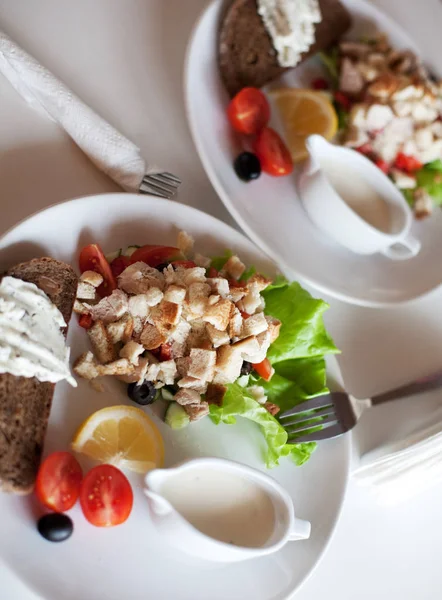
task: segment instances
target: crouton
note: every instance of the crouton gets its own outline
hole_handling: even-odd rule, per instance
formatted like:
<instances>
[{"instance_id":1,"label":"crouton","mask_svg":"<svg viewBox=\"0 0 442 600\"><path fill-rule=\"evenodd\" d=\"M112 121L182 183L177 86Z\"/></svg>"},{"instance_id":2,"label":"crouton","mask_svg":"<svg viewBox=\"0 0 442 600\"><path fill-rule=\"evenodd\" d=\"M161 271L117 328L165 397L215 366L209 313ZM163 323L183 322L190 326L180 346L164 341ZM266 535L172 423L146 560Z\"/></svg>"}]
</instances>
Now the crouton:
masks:
<instances>
[{"instance_id":1,"label":"crouton","mask_svg":"<svg viewBox=\"0 0 442 600\"><path fill-rule=\"evenodd\" d=\"M232 304L229 300L222 299L216 304L208 307L203 315L202 320L213 325L217 329L224 332L227 328L229 323Z\"/></svg>"},{"instance_id":2,"label":"crouton","mask_svg":"<svg viewBox=\"0 0 442 600\"><path fill-rule=\"evenodd\" d=\"M78 314L89 314L89 311L83 303L76 299L74 302L73 309L74 312Z\"/></svg>"},{"instance_id":3,"label":"crouton","mask_svg":"<svg viewBox=\"0 0 442 600\"><path fill-rule=\"evenodd\" d=\"M207 382L201 380L190 376L187 376L177 381L178 387L186 389L192 389L199 392L201 394L206 392L207 388Z\"/></svg>"},{"instance_id":4,"label":"crouton","mask_svg":"<svg viewBox=\"0 0 442 600\"><path fill-rule=\"evenodd\" d=\"M98 320L87 331L92 347L95 356L100 363L105 364L115 360L116 356L116 352L111 338L103 321Z\"/></svg>"},{"instance_id":5,"label":"crouton","mask_svg":"<svg viewBox=\"0 0 442 600\"><path fill-rule=\"evenodd\" d=\"M218 383L223 384L232 383L236 381L240 375L243 362L243 359L240 352L236 350L233 346L225 345L217 349L217 360L216 364L215 375L213 379L213 383Z\"/></svg>"},{"instance_id":6,"label":"crouton","mask_svg":"<svg viewBox=\"0 0 442 600\"><path fill-rule=\"evenodd\" d=\"M92 271L89 270L82 273L80 277L80 282L84 282L89 284L95 288L99 287L103 282L103 278L102 275L96 272Z\"/></svg>"},{"instance_id":7,"label":"crouton","mask_svg":"<svg viewBox=\"0 0 442 600\"><path fill-rule=\"evenodd\" d=\"M145 379L152 382L157 380L160 370L160 363L155 363L157 364L150 364L146 370Z\"/></svg>"},{"instance_id":8,"label":"crouton","mask_svg":"<svg viewBox=\"0 0 442 600\"><path fill-rule=\"evenodd\" d=\"M200 394L196 391L191 389L187 389L181 388L174 397L174 400L179 404L183 406L194 404L198 404L201 402L201 398Z\"/></svg>"},{"instance_id":9,"label":"crouton","mask_svg":"<svg viewBox=\"0 0 442 600\"><path fill-rule=\"evenodd\" d=\"M189 404L184 406L185 410L189 416L191 421L195 421L199 420L209 414L209 406L206 401L202 401L198 404Z\"/></svg>"},{"instance_id":10,"label":"crouton","mask_svg":"<svg viewBox=\"0 0 442 600\"><path fill-rule=\"evenodd\" d=\"M160 329L165 329L170 330L171 326L177 325L180 320L182 312L182 306L180 305L163 299L159 305L155 309L152 313L153 318L156 326Z\"/></svg>"},{"instance_id":11,"label":"crouton","mask_svg":"<svg viewBox=\"0 0 442 600\"><path fill-rule=\"evenodd\" d=\"M191 235L184 231L179 231L177 238L177 246L184 256L187 257L191 256L193 250L194 244L194 240Z\"/></svg>"},{"instance_id":12,"label":"crouton","mask_svg":"<svg viewBox=\"0 0 442 600\"><path fill-rule=\"evenodd\" d=\"M238 308L232 305L232 308L229 321L228 330L229 338L240 337L243 325L243 318Z\"/></svg>"},{"instance_id":13,"label":"crouton","mask_svg":"<svg viewBox=\"0 0 442 600\"><path fill-rule=\"evenodd\" d=\"M138 365L140 355L145 351L144 347L140 344L132 340L127 342L120 351L119 354L121 358L127 358L132 365Z\"/></svg>"},{"instance_id":14,"label":"crouton","mask_svg":"<svg viewBox=\"0 0 442 600\"><path fill-rule=\"evenodd\" d=\"M206 329L206 324L202 321L198 320L194 320L192 323L192 328L190 333L187 339L187 346L190 348L202 348L211 349L212 345L208 336Z\"/></svg>"},{"instance_id":15,"label":"crouton","mask_svg":"<svg viewBox=\"0 0 442 600\"><path fill-rule=\"evenodd\" d=\"M142 383L146 378L146 373L149 366L149 359L143 356L139 358L137 365L133 365L134 367L133 371L129 374L125 375L119 375L118 378L126 383Z\"/></svg>"},{"instance_id":16,"label":"crouton","mask_svg":"<svg viewBox=\"0 0 442 600\"><path fill-rule=\"evenodd\" d=\"M239 352L241 357L246 360L248 360L248 357L253 356L260 351L260 346L256 337L254 336L250 336L236 342L230 346L233 351ZM251 362L257 362L255 361L248 361Z\"/></svg>"},{"instance_id":17,"label":"crouton","mask_svg":"<svg viewBox=\"0 0 442 600\"><path fill-rule=\"evenodd\" d=\"M213 293L219 294L222 298L226 298L229 294L230 290L228 281L224 278L220 277L214 278L207 278L207 282L210 286Z\"/></svg>"},{"instance_id":18,"label":"crouton","mask_svg":"<svg viewBox=\"0 0 442 600\"><path fill-rule=\"evenodd\" d=\"M189 287L193 283L206 283L206 272L204 268L200 267L187 268L189 269L182 268L178 268L176 272L177 276L177 281L181 281L181 285L185 287Z\"/></svg>"},{"instance_id":19,"label":"crouton","mask_svg":"<svg viewBox=\"0 0 442 600\"><path fill-rule=\"evenodd\" d=\"M140 343L148 350L152 350L158 348L159 346L167 341L167 336L154 326L147 322L144 326L140 336Z\"/></svg>"},{"instance_id":20,"label":"crouton","mask_svg":"<svg viewBox=\"0 0 442 600\"><path fill-rule=\"evenodd\" d=\"M267 401L267 402L264 403L264 408L273 416L275 416L281 410L280 407L273 403Z\"/></svg>"},{"instance_id":21,"label":"crouton","mask_svg":"<svg viewBox=\"0 0 442 600\"><path fill-rule=\"evenodd\" d=\"M270 334L268 330L263 332L256 336L256 340L258 344L258 350L256 351L252 350L251 352L243 353L243 358L247 361L253 363L258 363L263 361L266 357L268 350L270 346Z\"/></svg>"},{"instance_id":22,"label":"crouton","mask_svg":"<svg viewBox=\"0 0 442 600\"><path fill-rule=\"evenodd\" d=\"M211 259L198 253L195 253L193 260L197 266L202 267L206 269L210 268L211 263Z\"/></svg>"},{"instance_id":23,"label":"crouton","mask_svg":"<svg viewBox=\"0 0 442 600\"><path fill-rule=\"evenodd\" d=\"M163 292L157 287L151 287L151 288L147 290L145 294L146 298L147 306L152 307L156 306L160 303L163 298Z\"/></svg>"},{"instance_id":24,"label":"crouton","mask_svg":"<svg viewBox=\"0 0 442 600\"><path fill-rule=\"evenodd\" d=\"M205 283L192 283L188 289L188 307L191 313L196 316L201 317L204 313L207 305L207 301L210 291L210 286Z\"/></svg>"},{"instance_id":25,"label":"crouton","mask_svg":"<svg viewBox=\"0 0 442 600\"><path fill-rule=\"evenodd\" d=\"M259 292L260 292L266 289L269 285L273 283L271 279L266 279L263 275L259 274L254 274L247 282L247 286L249 286L254 283L255 283Z\"/></svg>"},{"instance_id":26,"label":"crouton","mask_svg":"<svg viewBox=\"0 0 442 600\"><path fill-rule=\"evenodd\" d=\"M208 350L193 348L190 352L190 363L188 369L188 376L205 381L211 381L214 375L216 362L216 351L212 350Z\"/></svg>"},{"instance_id":27,"label":"crouton","mask_svg":"<svg viewBox=\"0 0 442 600\"><path fill-rule=\"evenodd\" d=\"M168 385L173 385L175 378L177 374L177 369L176 365L175 360L171 359L172 360L164 361L159 363L159 371L157 379Z\"/></svg>"},{"instance_id":28,"label":"crouton","mask_svg":"<svg viewBox=\"0 0 442 600\"><path fill-rule=\"evenodd\" d=\"M268 325L268 329L270 336L270 344L271 344L278 338L280 331L280 330L282 323L277 319L270 316L266 316L265 318L266 318Z\"/></svg>"},{"instance_id":29,"label":"crouton","mask_svg":"<svg viewBox=\"0 0 442 600\"><path fill-rule=\"evenodd\" d=\"M85 304L94 320L97 321L99 320L108 323L119 320L128 310L128 300L127 295L122 291L117 289L112 292L112 294L102 299L96 305L92 306L86 303Z\"/></svg>"},{"instance_id":30,"label":"crouton","mask_svg":"<svg viewBox=\"0 0 442 600\"><path fill-rule=\"evenodd\" d=\"M100 375L105 375L120 376L129 375L134 372L135 368L126 358L121 358L116 360L105 365L99 365L98 369Z\"/></svg>"},{"instance_id":31,"label":"crouton","mask_svg":"<svg viewBox=\"0 0 442 600\"><path fill-rule=\"evenodd\" d=\"M82 354L75 362L73 367L73 371L79 376L85 379L91 380L99 376L98 368L98 364L92 352L89 351Z\"/></svg>"},{"instance_id":32,"label":"crouton","mask_svg":"<svg viewBox=\"0 0 442 600\"><path fill-rule=\"evenodd\" d=\"M146 293L150 288L155 287L162 291L164 287L164 277L162 273L156 269L142 262L136 262L125 269L118 277L118 286L127 293L136 294Z\"/></svg>"},{"instance_id":33,"label":"crouton","mask_svg":"<svg viewBox=\"0 0 442 600\"><path fill-rule=\"evenodd\" d=\"M128 310L131 315L135 317L146 318L149 312L149 307L147 303L147 294L138 294L133 296L129 297L128 302Z\"/></svg>"},{"instance_id":34,"label":"crouton","mask_svg":"<svg viewBox=\"0 0 442 600\"><path fill-rule=\"evenodd\" d=\"M126 343L131 339L134 327L134 320L131 315L125 314L121 319L113 323L109 323L106 327L109 334L113 343L116 344L120 342Z\"/></svg>"},{"instance_id":35,"label":"crouton","mask_svg":"<svg viewBox=\"0 0 442 600\"><path fill-rule=\"evenodd\" d=\"M212 344L215 349L223 345L230 343L230 338L228 333L224 331L217 330L214 326L207 322L206 327L207 333Z\"/></svg>"},{"instance_id":36,"label":"crouton","mask_svg":"<svg viewBox=\"0 0 442 600\"><path fill-rule=\"evenodd\" d=\"M164 299L167 301L178 304L183 304L186 294L186 290L183 286L170 285L166 290L164 294Z\"/></svg>"},{"instance_id":37,"label":"crouton","mask_svg":"<svg viewBox=\"0 0 442 600\"><path fill-rule=\"evenodd\" d=\"M132 336L135 340L136 341L140 341L140 337L144 327L146 323L146 320L142 319L139 317L132 317L133 321L133 327Z\"/></svg>"},{"instance_id":38,"label":"crouton","mask_svg":"<svg viewBox=\"0 0 442 600\"><path fill-rule=\"evenodd\" d=\"M177 277L173 265L169 264L164 270L163 268L163 274L166 286L167 285L172 285L176 283Z\"/></svg>"},{"instance_id":39,"label":"crouton","mask_svg":"<svg viewBox=\"0 0 442 600\"><path fill-rule=\"evenodd\" d=\"M241 337L247 337L253 335L258 335L268 329L268 323L263 313L262 312L254 315L244 320L243 323L241 333Z\"/></svg>"},{"instance_id":40,"label":"crouton","mask_svg":"<svg viewBox=\"0 0 442 600\"><path fill-rule=\"evenodd\" d=\"M190 358L188 357L181 357L176 359L177 373L178 371L179 376L183 378L187 376L187 372L189 367L190 362Z\"/></svg>"},{"instance_id":41,"label":"crouton","mask_svg":"<svg viewBox=\"0 0 442 600\"><path fill-rule=\"evenodd\" d=\"M234 255L229 258L223 267L223 271L224 271L235 280L239 280L242 275L245 271L246 267L238 257Z\"/></svg>"},{"instance_id":42,"label":"crouton","mask_svg":"<svg viewBox=\"0 0 442 600\"><path fill-rule=\"evenodd\" d=\"M208 297L208 305L211 305L209 306L216 304L221 299L220 295L214 294L213 294Z\"/></svg>"},{"instance_id":43,"label":"crouton","mask_svg":"<svg viewBox=\"0 0 442 600\"><path fill-rule=\"evenodd\" d=\"M97 298L97 293L95 287L88 283L79 281L76 294L76 298L80 300L90 300L95 301Z\"/></svg>"},{"instance_id":44,"label":"crouton","mask_svg":"<svg viewBox=\"0 0 442 600\"><path fill-rule=\"evenodd\" d=\"M171 351L174 358L182 357L186 354L188 337L190 333L191 329L191 325L185 320L181 319L177 326L171 331L169 338L169 342L171 345Z\"/></svg>"},{"instance_id":45,"label":"crouton","mask_svg":"<svg viewBox=\"0 0 442 600\"><path fill-rule=\"evenodd\" d=\"M265 309L266 303L265 305L265 300L263 296L260 296L260 302L256 309L255 310L255 314L263 312Z\"/></svg>"},{"instance_id":46,"label":"crouton","mask_svg":"<svg viewBox=\"0 0 442 600\"><path fill-rule=\"evenodd\" d=\"M242 285L244 286L234 286L230 287L230 292L228 297L235 303L238 302L247 295L248 291L248 289L246 285Z\"/></svg>"},{"instance_id":47,"label":"crouton","mask_svg":"<svg viewBox=\"0 0 442 600\"><path fill-rule=\"evenodd\" d=\"M205 393L205 398L209 405L212 404L219 406L222 406L223 400L225 395L227 391L227 387L223 385L219 384L210 383L207 388L206 395Z\"/></svg>"},{"instance_id":48,"label":"crouton","mask_svg":"<svg viewBox=\"0 0 442 600\"><path fill-rule=\"evenodd\" d=\"M259 289L259 285L255 282L251 283L253 284L248 285L248 291L242 300L242 304L244 311L248 313L249 315L253 315L260 304L261 300Z\"/></svg>"}]
</instances>

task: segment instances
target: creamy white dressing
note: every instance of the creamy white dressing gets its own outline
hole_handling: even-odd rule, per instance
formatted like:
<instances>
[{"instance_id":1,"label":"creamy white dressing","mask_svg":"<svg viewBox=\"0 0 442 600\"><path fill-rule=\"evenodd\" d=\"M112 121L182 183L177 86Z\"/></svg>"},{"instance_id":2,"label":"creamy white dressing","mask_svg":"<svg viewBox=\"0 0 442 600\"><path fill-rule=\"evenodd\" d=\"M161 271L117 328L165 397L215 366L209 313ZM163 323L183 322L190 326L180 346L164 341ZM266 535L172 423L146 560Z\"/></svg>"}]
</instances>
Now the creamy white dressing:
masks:
<instances>
[{"instance_id":1,"label":"creamy white dressing","mask_svg":"<svg viewBox=\"0 0 442 600\"><path fill-rule=\"evenodd\" d=\"M329 181L337 193L356 214L369 224L384 233L391 233L392 222L390 209L387 203L382 197L370 184L366 179L353 170L350 175L347 168L339 161L329 156L320 158L321 166Z\"/></svg>"},{"instance_id":2,"label":"creamy white dressing","mask_svg":"<svg viewBox=\"0 0 442 600\"><path fill-rule=\"evenodd\" d=\"M273 532L275 523L275 510L270 496L256 483L241 475L236 475L215 469L200 468L184 470L169 478L161 485L160 494L191 524L202 533L220 541L242 547L256 548L261 547L268 541Z\"/></svg>"},{"instance_id":3,"label":"creamy white dressing","mask_svg":"<svg viewBox=\"0 0 442 600\"><path fill-rule=\"evenodd\" d=\"M262 19L266 29L270 36L274 47L276 51L279 64L284 67L295 67L300 61L302 54L308 51L315 41L315 34L316 24L321 21L321 14L318 0L257 0L258 12Z\"/></svg>"},{"instance_id":4,"label":"creamy white dressing","mask_svg":"<svg viewBox=\"0 0 442 600\"><path fill-rule=\"evenodd\" d=\"M10 276L2 277L0 285L0 373L9 373L16 376L35 377L42 382L50 382L54 383L66 379L73 387L77 385L75 380L71 375L69 364L70 351L66 345L64 336L61 330L66 324L61 313L44 292L35 285Z\"/></svg>"}]
</instances>

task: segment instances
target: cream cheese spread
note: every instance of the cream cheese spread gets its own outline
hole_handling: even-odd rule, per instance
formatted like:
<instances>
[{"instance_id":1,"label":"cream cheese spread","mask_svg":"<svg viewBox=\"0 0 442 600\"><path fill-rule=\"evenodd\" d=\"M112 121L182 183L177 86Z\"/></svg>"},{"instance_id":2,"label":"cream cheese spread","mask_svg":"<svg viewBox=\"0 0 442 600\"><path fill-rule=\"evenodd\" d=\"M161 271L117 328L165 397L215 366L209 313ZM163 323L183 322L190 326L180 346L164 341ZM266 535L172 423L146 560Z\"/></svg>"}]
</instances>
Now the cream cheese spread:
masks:
<instances>
[{"instance_id":1,"label":"cream cheese spread","mask_svg":"<svg viewBox=\"0 0 442 600\"><path fill-rule=\"evenodd\" d=\"M298 64L303 53L309 50L315 40L315 25L321 21L321 14L318 0L257 0L258 12L262 19L266 29L270 36L274 47L276 51L279 64L283 67L293 67Z\"/></svg>"},{"instance_id":2,"label":"cream cheese spread","mask_svg":"<svg viewBox=\"0 0 442 600\"><path fill-rule=\"evenodd\" d=\"M61 329L66 326L63 316L56 306L52 303L46 294L35 285L10 276L2 277L0 285L0 373L9 373L16 376L35 377L42 382L50 382L54 383L66 379L73 387L77 385L70 372L69 361L70 352Z\"/></svg>"}]
</instances>

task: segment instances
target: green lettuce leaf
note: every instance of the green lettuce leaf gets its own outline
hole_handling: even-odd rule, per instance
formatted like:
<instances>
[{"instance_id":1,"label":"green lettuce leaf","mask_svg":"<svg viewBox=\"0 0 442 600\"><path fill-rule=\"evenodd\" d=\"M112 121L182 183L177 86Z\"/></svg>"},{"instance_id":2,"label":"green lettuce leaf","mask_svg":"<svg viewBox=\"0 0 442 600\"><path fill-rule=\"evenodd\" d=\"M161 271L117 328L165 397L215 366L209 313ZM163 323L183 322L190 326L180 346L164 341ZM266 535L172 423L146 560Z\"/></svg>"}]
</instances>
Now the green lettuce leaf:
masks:
<instances>
[{"instance_id":1,"label":"green lettuce leaf","mask_svg":"<svg viewBox=\"0 0 442 600\"><path fill-rule=\"evenodd\" d=\"M339 72L338 65L339 51L337 46L335 46L327 52L319 52L318 56L325 67L332 81L334 88L337 88L339 79Z\"/></svg>"},{"instance_id":2,"label":"green lettuce leaf","mask_svg":"<svg viewBox=\"0 0 442 600\"><path fill-rule=\"evenodd\" d=\"M233 252L230 250L226 250L224 254L224 255L217 257L212 258L211 265L211 267L215 268L218 271L222 270L222 269L227 261L232 255L233 257Z\"/></svg>"},{"instance_id":3,"label":"green lettuce leaf","mask_svg":"<svg viewBox=\"0 0 442 600\"><path fill-rule=\"evenodd\" d=\"M435 205L442 205L442 161L439 159L425 165L416 173L417 186L424 189L432 198Z\"/></svg>"}]
</instances>

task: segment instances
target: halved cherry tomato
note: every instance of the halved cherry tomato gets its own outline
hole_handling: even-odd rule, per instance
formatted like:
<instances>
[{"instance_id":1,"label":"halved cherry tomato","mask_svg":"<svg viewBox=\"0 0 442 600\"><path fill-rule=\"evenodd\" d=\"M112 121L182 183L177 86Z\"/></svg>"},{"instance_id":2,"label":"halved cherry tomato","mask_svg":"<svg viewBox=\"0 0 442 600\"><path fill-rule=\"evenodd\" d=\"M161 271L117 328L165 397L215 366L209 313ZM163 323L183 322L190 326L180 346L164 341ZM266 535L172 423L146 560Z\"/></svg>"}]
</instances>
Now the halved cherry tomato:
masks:
<instances>
[{"instance_id":1,"label":"halved cherry tomato","mask_svg":"<svg viewBox=\"0 0 442 600\"><path fill-rule=\"evenodd\" d=\"M311 87L315 90L328 90L330 86L327 80L323 78L319 77L319 78L314 79L311 84Z\"/></svg>"},{"instance_id":2,"label":"halved cherry tomato","mask_svg":"<svg viewBox=\"0 0 442 600\"><path fill-rule=\"evenodd\" d=\"M396 168L410 174L418 170L423 166L421 162L416 158L412 156L405 154L401 152L397 154L394 164Z\"/></svg>"},{"instance_id":3,"label":"halved cherry tomato","mask_svg":"<svg viewBox=\"0 0 442 600\"><path fill-rule=\"evenodd\" d=\"M266 127L258 135L255 142L255 151L261 163L262 170L267 173L274 176L282 176L290 174L293 170L293 161L290 153L283 141L280 137L273 129Z\"/></svg>"},{"instance_id":4,"label":"halved cherry tomato","mask_svg":"<svg viewBox=\"0 0 442 600\"><path fill-rule=\"evenodd\" d=\"M349 97L344 93L340 91L335 91L334 96L335 101L341 106L344 110L349 111L351 107L351 101Z\"/></svg>"},{"instance_id":5,"label":"halved cherry tomato","mask_svg":"<svg viewBox=\"0 0 442 600\"><path fill-rule=\"evenodd\" d=\"M384 160L383 159L379 159L375 161L376 166L382 171L386 174L388 174L390 170L389 164Z\"/></svg>"},{"instance_id":6,"label":"halved cherry tomato","mask_svg":"<svg viewBox=\"0 0 442 600\"><path fill-rule=\"evenodd\" d=\"M244 283L238 280L230 278L229 280L228 278L229 286L232 287L236 287L236 288L245 286L244 285Z\"/></svg>"},{"instance_id":7,"label":"halved cherry tomato","mask_svg":"<svg viewBox=\"0 0 442 600\"><path fill-rule=\"evenodd\" d=\"M98 244L90 244L82 249L79 258L79 268L82 273L88 270L91 270L101 274L104 280L97 290L99 295L102 297L109 295L117 288L117 284L109 264L106 259L102 250Z\"/></svg>"},{"instance_id":8,"label":"halved cherry tomato","mask_svg":"<svg viewBox=\"0 0 442 600\"><path fill-rule=\"evenodd\" d=\"M83 481L80 493L80 503L84 514L87 520L92 524L98 527L109 527L121 524L126 521L131 512L133 504L133 492L130 483L124 474L118 469L112 465L104 464L95 467L88 472Z\"/></svg>"},{"instance_id":9,"label":"halved cherry tomato","mask_svg":"<svg viewBox=\"0 0 442 600\"><path fill-rule=\"evenodd\" d=\"M93 323L92 315L88 314L82 314L79 318L79 326L87 330L88 328L89 330Z\"/></svg>"},{"instance_id":10,"label":"halved cherry tomato","mask_svg":"<svg viewBox=\"0 0 442 600\"><path fill-rule=\"evenodd\" d=\"M239 310L241 315L244 320L249 318L251 315L248 313L244 311Z\"/></svg>"},{"instance_id":11,"label":"halved cherry tomato","mask_svg":"<svg viewBox=\"0 0 442 600\"><path fill-rule=\"evenodd\" d=\"M172 349L170 344L165 343L160 346L159 357L160 362L171 360L172 358Z\"/></svg>"},{"instance_id":12,"label":"halved cherry tomato","mask_svg":"<svg viewBox=\"0 0 442 600\"><path fill-rule=\"evenodd\" d=\"M188 260L176 260L178 261L173 261L170 263L174 266L185 268L185 269L198 267L194 261Z\"/></svg>"},{"instance_id":13,"label":"halved cherry tomato","mask_svg":"<svg viewBox=\"0 0 442 600\"><path fill-rule=\"evenodd\" d=\"M132 264L136 262L143 262L152 267L155 267L163 263L181 259L181 253L178 248L165 246L153 245L146 245L139 248L131 255L130 259Z\"/></svg>"},{"instance_id":14,"label":"halved cherry tomato","mask_svg":"<svg viewBox=\"0 0 442 600\"><path fill-rule=\"evenodd\" d=\"M273 370L270 361L266 358L260 363L256 363L252 364L254 370L256 371L258 375L266 381L270 380L273 374Z\"/></svg>"},{"instance_id":15,"label":"halved cherry tomato","mask_svg":"<svg viewBox=\"0 0 442 600\"><path fill-rule=\"evenodd\" d=\"M219 277L219 272L213 267L209 267L207 277L210 278L215 278Z\"/></svg>"},{"instance_id":16,"label":"halved cherry tomato","mask_svg":"<svg viewBox=\"0 0 442 600\"><path fill-rule=\"evenodd\" d=\"M112 272L115 278L116 278L131 264L131 260L129 257L125 256L119 256L112 261L110 265L111 267Z\"/></svg>"},{"instance_id":17,"label":"halved cherry tomato","mask_svg":"<svg viewBox=\"0 0 442 600\"><path fill-rule=\"evenodd\" d=\"M251 87L247 87L240 90L230 102L227 109L227 116L234 130L240 133L248 135L255 134L262 130L267 124L270 118L270 109L269 104L264 94L259 89Z\"/></svg>"},{"instance_id":18,"label":"halved cherry tomato","mask_svg":"<svg viewBox=\"0 0 442 600\"><path fill-rule=\"evenodd\" d=\"M35 487L35 493L40 502L45 506L56 512L64 512L73 507L79 496L83 473L80 465L74 456L68 452L54 452L47 457L42 463L38 472Z\"/></svg>"},{"instance_id":19,"label":"halved cherry tomato","mask_svg":"<svg viewBox=\"0 0 442 600\"><path fill-rule=\"evenodd\" d=\"M356 147L356 150L362 154L367 156L371 154L372 154L373 150L372 145L369 143L365 143L360 146Z\"/></svg>"}]
</instances>

